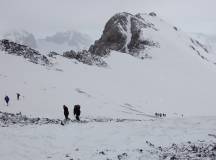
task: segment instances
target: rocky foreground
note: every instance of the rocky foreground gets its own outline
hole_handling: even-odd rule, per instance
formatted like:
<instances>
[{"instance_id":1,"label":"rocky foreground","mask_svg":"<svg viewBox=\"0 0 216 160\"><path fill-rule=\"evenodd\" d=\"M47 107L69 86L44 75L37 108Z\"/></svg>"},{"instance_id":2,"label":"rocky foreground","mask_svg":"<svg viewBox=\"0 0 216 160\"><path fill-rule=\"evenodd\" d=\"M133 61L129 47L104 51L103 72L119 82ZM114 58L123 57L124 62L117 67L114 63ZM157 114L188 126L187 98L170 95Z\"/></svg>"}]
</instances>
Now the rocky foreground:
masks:
<instances>
[{"instance_id":1,"label":"rocky foreground","mask_svg":"<svg viewBox=\"0 0 216 160\"><path fill-rule=\"evenodd\" d=\"M75 147L75 149L69 150L67 149L60 152L57 155L51 152L54 150L50 150L50 153L46 152L44 159L58 159L56 158L72 160L79 159L85 159L85 156L95 156L93 159L118 160L134 159L145 160L192 160L216 160L216 135L211 132L205 136L210 137L204 140L202 139L187 141L172 143L164 145L153 144L152 139L148 141L148 137L144 136L143 138L138 140L141 145L128 146L128 149L117 148L115 147L110 149L110 145L102 147L102 146L96 143L94 148L88 148L87 150L80 144L78 145L69 141L66 143L60 138L62 134L57 134L58 132L66 134L66 137L71 139L73 141L77 141L76 137L79 136L83 139L89 137L83 136L89 132L93 139L100 140L104 135L100 133L112 132L115 133L121 132L121 135L125 136L126 132L122 131L128 125L136 125L136 126L132 132L133 134L137 133L138 124L143 130L143 134L145 131L149 132L147 128L143 128L142 123L143 124L153 124L157 123L162 120L158 118L152 119L149 121L134 119L90 118L84 118L80 123L76 123L77 121L73 120L69 121L67 127L55 127L56 125L61 126L63 121L59 119L39 118L31 118L26 116L21 113L9 113L0 111L0 127L6 129L1 131L3 132L1 136L5 136L4 132L12 130L16 128L17 132L13 134L22 134L27 135L30 137L25 137L26 141L32 141L34 147L36 141L30 138L34 135L32 131L36 131L39 135L35 134L36 137L41 137L44 144L49 138L53 137L54 139L49 141L51 142L56 138L61 141L58 143L54 143L57 148L62 144L66 145L67 143L71 145L72 148ZM109 139L117 136L114 134L112 135L108 134ZM169 129L165 127L159 126L164 123L159 123L158 128L159 127L166 128L167 131ZM128 135L129 141L135 137ZM51 132L46 129L47 127L54 131ZM47 133L48 139L43 139L46 134ZM84 142L81 141L80 143L86 143L85 139ZM105 142L112 144L115 142ZM81 125L81 123L85 123L85 125ZM104 132L100 129L104 128ZM154 126L150 126L153 127L152 131L154 130ZM50 149L46 148L47 152ZM8 132L9 135L13 133ZM21 139L18 137L14 139ZM6 142L9 143L10 139ZM89 128L87 132L86 128ZM105 127L108 131L105 131ZM194 137L196 134L194 131ZM14 137L12 134L12 140ZM121 137L117 138L121 140ZM134 142L135 145L138 142ZM30 151L32 153L34 149ZM30 128L27 126L32 126ZM117 139L116 143L119 141ZM84 156L83 154L88 154ZM95 132L95 134L91 134ZM115 127L112 129L110 128Z\"/></svg>"},{"instance_id":2,"label":"rocky foreground","mask_svg":"<svg viewBox=\"0 0 216 160\"><path fill-rule=\"evenodd\" d=\"M56 119L44 118L37 117L35 118L29 117L25 115L22 115L22 113L13 113L1 112L0 110L0 127L8 127L12 125L24 126L29 125L40 125L51 124L49 125L55 124L59 124L64 125L65 123L68 124L73 122L77 122L79 121L73 120L70 119L70 120L66 122L65 120ZM122 119L104 118L90 118L86 117L82 120L78 122L80 123L99 122L104 122L102 123L111 122L118 122L116 123L125 122L139 122L143 120L135 119Z\"/></svg>"},{"instance_id":3,"label":"rocky foreground","mask_svg":"<svg viewBox=\"0 0 216 160\"><path fill-rule=\"evenodd\" d=\"M159 156L159 159L176 160L205 160L203 159L215 160L216 158L216 143L212 141L211 142L207 142L203 140L201 141L196 142L192 142L188 141L187 143L175 144L174 142L171 146L165 147L160 146L158 147L154 147L156 146L147 141L145 142L153 149L148 151L152 154L155 154Z\"/></svg>"}]
</instances>

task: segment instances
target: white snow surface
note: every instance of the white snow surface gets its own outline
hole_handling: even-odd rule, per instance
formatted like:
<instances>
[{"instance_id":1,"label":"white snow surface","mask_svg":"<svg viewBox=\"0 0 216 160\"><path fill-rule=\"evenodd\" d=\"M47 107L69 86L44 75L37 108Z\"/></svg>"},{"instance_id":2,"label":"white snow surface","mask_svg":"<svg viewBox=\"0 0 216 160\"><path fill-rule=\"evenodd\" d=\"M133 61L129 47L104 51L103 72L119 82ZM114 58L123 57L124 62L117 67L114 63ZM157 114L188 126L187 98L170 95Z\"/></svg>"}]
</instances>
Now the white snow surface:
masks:
<instances>
[{"instance_id":1,"label":"white snow surface","mask_svg":"<svg viewBox=\"0 0 216 160\"><path fill-rule=\"evenodd\" d=\"M207 47L207 48L212 54L216 54L216 35L208 35L200 33L190 33L191 36L198 40Z\"/></svg>"},{"instance_id":2,"label":"white snow surface","mask_svg":"<svg viewBox=\"0 0 216 160\"><path fill-rule=\"evenodd\" d=\"M10 55L0 51L0 111L10 112L15 113L20 112L30 117L39 117L58 118L63 119L63 113L62 104L69 106L70 118L74 119L72 111L75 104L81 104L81 119L107 119L105 118L135 119L141 121L113 122L104 122L72 123L65 126L55 125L30 125L21 127L17 125L0 128L0 156L2 160L25 160L52 159L56 160L63 159L118 159L117 155L127 152L128 156L124 159L141 159L154 160L159 158L156 155L152 155L149 151L145 141L149 141L156 145L163 145L164 146L182 142L203 140L208 141L216 141L213 137L208 136L208 134L215 134L216 114L216 103L214 94L216 90L216 67L214 64L214 56L209 56L207 61L203 59L190 47L191 43L190 39L187 35L180 31L175 31L172 26L168 25L158 18L144 15L147 21L151 21L159 31L154 30L148 31L144 29L142 33L147 38L152 39L158 42L161 46L146 50L146 53L152 56L152 59L146 59L142 60L127 54L114 51L104 60L110 65L106 68L90 66L58 56L50 60L54 63L54 67L48 67L35 64L27 61L21 57ZM162 119L154 117L154 112L166 113L167 117ZM10 101L9 106L5 106L4 97L6 95L10 96ZM199 46L195 46L201 55L208 56ZM17 92L21 93L21 99L17 102L16 97ZM141 148L145 151L141 154L136 151ZM100 151L104 151L105 155L98 154ZM183 113L184 117L180 117Z\"/></svg>"},{"instance_id":3,"label":"white snow surface","mask_svg":"<svg viewBox=\"0 0 216 160\"><path fill-rule=\"evenodd\" d=\"M128 50L128 45L130 44L132 36L131 29L131 17L132 16L128 15L127 20L127 26L126 37L127 37L125 45L126 51L126 53L130 52Z\"/></svg>"},{"instance_id":4,"label":"white snow surface","mask_svg":"<svg viewBox=\"0 0 216 160\"><path fill-rule=\"evenodd\" d=\"M216 117L204 117L202 118L190 118L160 119L153 121L136 122L118 123L114 122L102 123L89 123L85 124L75 123L64 126L51 125L37 126L27 126L23 127L15 126L1 128L0 135L1 139L0 152L1 159L6 160L29 160L50 159L55 160L64 159L68 160L72 159L79 160L77 159L84 160L89 159L96 160L100 159L104 160L109 159L118 159L117 156L127 152L127 156L123 159L159 160L159 157L150 153L151 149L145 142L149 141L157 146L169 146L174 142L178 144L182 142L202 140L211 141L215 141L215 138L208 136L208 134L215 133ZM142 154L138 151L142 149ZM99 153L104 151L104 155Z\"/></svg>"},{"instance_id":5,"label":"white snow surface","mask_svg":"<svg viewBox=\"0 0 216 160\"><path fill-rule=\"evenodd\" d=\"M81 63L77 64L75 60L69 60L62 57L57 57L54 68L48 68L28 62L20 57L13 56L0 53L0 73L1 103L2 105L1 110L11 112L22 112L28 115L43 116L57 118L62 117L62 105L64 104L72 108L74 104L80 104L82 107L82 116L103 116L115 118L123 117L132 118L143 118L143 114L152 114L155 112L164 112L170 115L174 113L189 115L216 115L215 105L216 105L214 96L216 76L215 75L216 70L214 65L203 60L195 54L191 54L187 52L161 52L158 48L155 53L156 57L150 60L141 60L128 55L117 52L113 52L107 59L110 68L101 68L85 65ZM11 98L11 105L5 108L3 98L7 93ZM15 101L17 91L24 96L20 102Z\"/></svg>"}]
</instances>

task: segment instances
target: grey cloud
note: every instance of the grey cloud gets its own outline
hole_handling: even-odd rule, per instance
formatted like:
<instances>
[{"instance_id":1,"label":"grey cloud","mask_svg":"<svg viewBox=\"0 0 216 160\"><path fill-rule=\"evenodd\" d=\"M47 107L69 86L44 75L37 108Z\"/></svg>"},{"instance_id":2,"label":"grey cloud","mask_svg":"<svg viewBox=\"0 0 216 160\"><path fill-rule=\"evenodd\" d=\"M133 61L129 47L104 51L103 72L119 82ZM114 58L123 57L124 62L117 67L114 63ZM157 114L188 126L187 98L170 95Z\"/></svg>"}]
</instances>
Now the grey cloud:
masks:
<instances>
[{"instance_id":1,"label":"grey cloud","mask_svg":"<svg viewBox=\"0 0 216 160\"><path fill-rule=\"evenodd\" d=\"M182 28L183 30L191 32L196 31L196 32L211 33L216 34L215 27L216 29L216 12L214 8L216 4L215 0L0 0L0 31L18 29L16 30L22 29L30 31L39 36L53 33L57 31L74 30L79 30L94 36L97 37L101 33L106 22L114 13L124 11L134 13L155 11L161 17L171 23Z\"/></svg>"}]
</instances>

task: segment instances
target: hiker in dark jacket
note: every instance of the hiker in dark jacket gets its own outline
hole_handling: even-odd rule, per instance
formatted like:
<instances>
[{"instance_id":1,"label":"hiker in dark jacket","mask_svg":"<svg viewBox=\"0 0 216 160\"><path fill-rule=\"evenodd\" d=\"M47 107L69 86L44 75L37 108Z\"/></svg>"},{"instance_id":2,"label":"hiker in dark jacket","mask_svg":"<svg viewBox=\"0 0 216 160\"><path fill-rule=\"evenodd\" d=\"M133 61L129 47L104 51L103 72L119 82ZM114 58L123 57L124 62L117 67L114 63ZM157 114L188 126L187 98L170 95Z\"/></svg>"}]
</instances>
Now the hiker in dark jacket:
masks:
<instances>
[{"instance_id":1,"label":"hiker in dark jacket","mask_svg":"<svg viewBox=\"0 0 216 160\"><path fill-rule=\"evenodd\" d=\"M21 99L20 98L20 93L15 94L17 95L17 100Z\"/></svg>"},{"instance_id":2,"label":"hiker in dark jacket","mask_svg":"<svg viewBox=\"0 0 216 160\"><path fill-rule=\"evenodd\" d=\"M80 109L80 105L74 105L74 111L73 112L76 118L76 120L80 121L80 118L79 117L81 113Z\"/></svg>"},{"instance_id":3,"label":"hiker in dark jacket","mask_svg":"<svg viewBox=\"0 0 216 160\"><path fill-rule=\"evenodd\" d=\"M64 113L65 119L68 120L69 118L68 119L69 114L68 107L65 105L63 105Z\"/></svg>"},{"instance_id":4,"label":"hiker in dark jacket","mask_svg":"<svg viewBox=\"0 0 216 160\"><path fill-rule=\"evenodd\" d=\"M10 100L8 96L5 96L5 101L8 107L9 101Z\"/></svg>"}]
</instances>

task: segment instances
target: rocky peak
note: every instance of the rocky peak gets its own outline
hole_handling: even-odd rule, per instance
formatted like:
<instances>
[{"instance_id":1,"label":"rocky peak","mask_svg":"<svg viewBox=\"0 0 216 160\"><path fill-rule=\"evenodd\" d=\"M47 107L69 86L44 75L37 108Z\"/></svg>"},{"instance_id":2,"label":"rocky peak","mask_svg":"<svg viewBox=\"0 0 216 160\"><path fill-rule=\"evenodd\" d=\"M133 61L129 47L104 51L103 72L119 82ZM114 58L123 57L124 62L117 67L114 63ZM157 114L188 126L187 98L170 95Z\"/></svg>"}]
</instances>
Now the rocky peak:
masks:
<instances>
[{"instance_id":1,"label":"rocky peak","mask_svg":"<svg viewBox=\"0 0 216 160\"><path fill-rule=\"evenodd\" d=\"M124 13L119 13L110 18L106 24L102 35L100 39L94 42L96 43L89 48L89 52L90 52L97 55L104 56L108 54L110 50L114 50L119 51L133 55L134 55L142 51L147 47L145 46L157 46L157 43L141 37L142 29L145 28L150 28L154 30L157 30L152 23L147 22L141 15L142 14L133 15L129 13L123 12Z\"/></svg>"},{"instance_id":2,"label":"rocky peak","mask_svg":"<svg viewBox=\"0 0 216 160\"><path fill-rule=\"evenodd\" d=\"M153 17L157 16L158 15L154 12L150 12L149 15Z\"/></svg>"},{"instance_id":3,"label":"rocky peak","mask_svg":"<svg viewBox=\"0 0 216 160\"><path fill-rule=\"evenodd\" d=\"M107 67L108 65L101 57L101 56L96 55L92 54L86 50L81 50L83 51L76 52L73 50L69 51L63 53L63 57L70 59L76 59L78 61L88 65L95 65L101 67Z\"/></svg>"}]
</instances>

